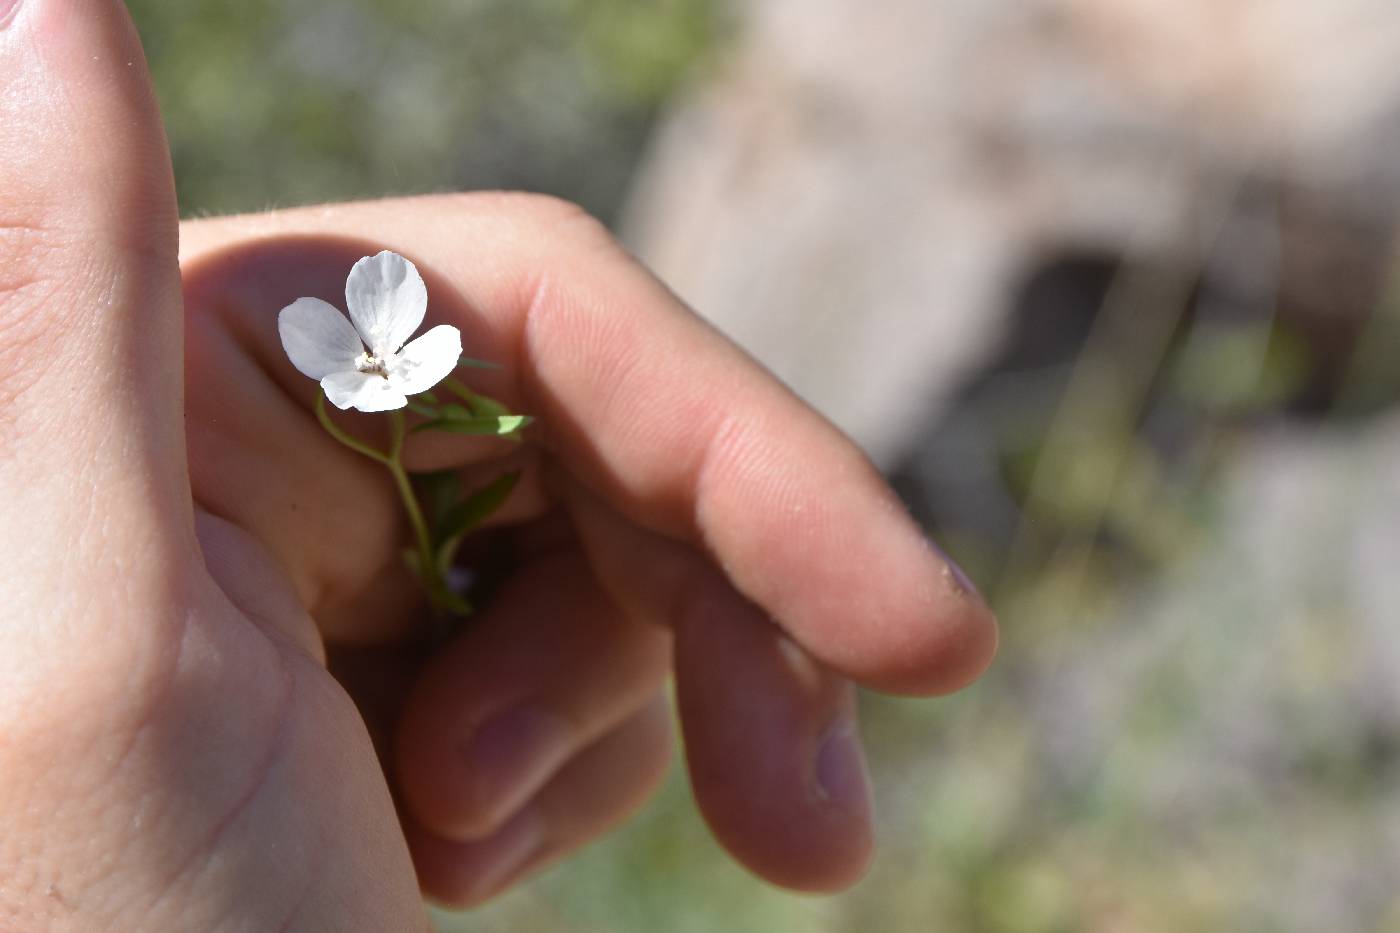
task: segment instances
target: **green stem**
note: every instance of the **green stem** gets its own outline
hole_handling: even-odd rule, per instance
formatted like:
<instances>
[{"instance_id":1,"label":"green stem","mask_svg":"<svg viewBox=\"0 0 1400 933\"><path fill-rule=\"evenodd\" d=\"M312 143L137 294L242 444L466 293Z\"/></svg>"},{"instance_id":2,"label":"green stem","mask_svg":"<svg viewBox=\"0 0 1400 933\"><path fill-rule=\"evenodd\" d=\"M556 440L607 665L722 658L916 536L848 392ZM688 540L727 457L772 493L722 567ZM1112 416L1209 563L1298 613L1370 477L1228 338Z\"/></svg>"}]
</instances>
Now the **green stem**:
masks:
<instances>
[{"instance_id":1,"label":"green stem","mask_svg":"<svg viewBox=\"0 0 1400 933\"><path fill-rule=\"evenodd\" d=\"M323 390L318 395L315 414L320 424L333 438L345 446L380 463L388 464L391 460L384 453L369 446L351 436L339 428L331 419L326 409L326 397Z\"/></svg>"},{"instance_id":2,"label":"green stem","mask_svg":"<svg viewBox=\"0 0 1400 933\"><path fill-rule=\"evenodd\" d=\"M390 453L385 462L394 479L413 530L419 554L420 568L425 583L434 595L444 586L439 574L434 554L430 532L407 473L402 465L400 456L405 436L405 419L400 411L391 412L393 431Z\"/></svg>"},{"instance_id":3,"label":"green stem","mask_svg":"<svg viewBox=\"0 0 1400 933\"><path fill-rule=\"evenodd\" d=\"M451 604L445 596L448 590L435 557L431 535L408 474L402 465L401 456L406 434L405 420L401 411L390 411L392 428L390 447L387 453L376 449L353 437L341 429L332 421L326 408L326 397L323 391L317 397L316 416L323 428L339 443L385 466L393 477L413 531L418 558L420 578L435 608L444 609Z\"/></svg>"}]
</instances>

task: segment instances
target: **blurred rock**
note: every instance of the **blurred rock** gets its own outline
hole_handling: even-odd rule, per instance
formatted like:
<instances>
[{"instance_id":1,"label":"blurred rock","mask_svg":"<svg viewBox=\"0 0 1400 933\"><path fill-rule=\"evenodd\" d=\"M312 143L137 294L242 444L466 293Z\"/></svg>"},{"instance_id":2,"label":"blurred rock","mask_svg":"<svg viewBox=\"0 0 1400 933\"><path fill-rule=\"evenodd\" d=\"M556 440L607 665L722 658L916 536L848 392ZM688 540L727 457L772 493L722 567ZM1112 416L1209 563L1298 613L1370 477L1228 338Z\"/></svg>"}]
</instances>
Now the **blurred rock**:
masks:
<instances>
[{"instance_id":1,"label":"blurred rock","mask_svg":"<svg viewBox=\"0 0 1400 933\"><path fill-rule=\"evenodd\" d=\"M1018 284L1066 256L1167 257L1191 271L1207 267L1221 231L1242 202L1252 218L1262 198L1279 243L1277 262L1264 270L1307 339L1335 356L1347 354L1383 280L1392 214L1400 192L1400 9L1386 0L949 0L885 0L876 11L848 0L751 0L736 12L743 26L730 58L666 119L624 218L626 238L680 293L854 435L886 466L901 459L954 390L996 346ZM1261 274L1244 265L1216 263L1220 276Z\"/></svg>"}]
</instances>

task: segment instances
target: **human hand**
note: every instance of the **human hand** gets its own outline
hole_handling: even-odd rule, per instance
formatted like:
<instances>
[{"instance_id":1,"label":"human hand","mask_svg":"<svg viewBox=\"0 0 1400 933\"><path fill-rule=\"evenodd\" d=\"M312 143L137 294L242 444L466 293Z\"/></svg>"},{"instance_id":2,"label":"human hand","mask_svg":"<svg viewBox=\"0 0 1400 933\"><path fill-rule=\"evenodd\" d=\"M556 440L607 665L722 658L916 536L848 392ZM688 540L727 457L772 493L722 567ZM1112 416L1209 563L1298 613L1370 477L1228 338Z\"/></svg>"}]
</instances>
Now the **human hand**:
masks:
<instances>
[{"instance_id":1,"label":"human hand","mask_svg":"<svg viewBox=\"0 0 1400 933\"><path fill-rule=\"evenodd\" d=\"M850 684L920 696L960 688L987 665L996 641L992 616L924 540L860 452L634 265L593 220L548 198L502 195L410 199L199 222L177 229L169 161L136 36L115 0L17 0L0 32L0 481L13 549L0 589L7 607L0 670L0 916L18 929L393 930L425 926L419 890L449 903L475 903L604 830L638 806L662 776L671 742L661 686L671 669L697 802L723 845L760 875L790 887L829 891L854 881L870 857L870 811ZM468 354L504 364L475 383L537 420L526 444L419 434L406 454L413 469L455 468L480 480L517 467L524 476L487 542L510 567L507 582L452 644L427 657L413 646L421 609L398 555L405 533L388 479L325 436L310 413L316 386L290 368L277 340L276 311L302 294L335 301L353 260L387 247L415 260L429 285L429 321L458 325Z\"/></svg>"}]
</instances>

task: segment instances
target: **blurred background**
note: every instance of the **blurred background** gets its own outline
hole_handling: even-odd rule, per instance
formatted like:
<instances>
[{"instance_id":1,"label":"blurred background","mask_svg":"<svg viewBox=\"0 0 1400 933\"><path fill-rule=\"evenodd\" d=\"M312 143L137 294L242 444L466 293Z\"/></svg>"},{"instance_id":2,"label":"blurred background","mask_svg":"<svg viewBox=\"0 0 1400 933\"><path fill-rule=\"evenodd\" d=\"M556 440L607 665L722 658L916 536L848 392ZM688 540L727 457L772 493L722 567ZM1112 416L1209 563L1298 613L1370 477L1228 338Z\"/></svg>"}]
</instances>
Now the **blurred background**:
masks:
<instances>
[{"instance_id":1,"label":"blurred background","mask_svg":"<svg viewBox=\"0 0 1400 933\"><path fill-rule=\"evenodd\" d=\"M818 900L776 892L730 864L704 831L677 768L664 794L625 830L484 910L439 918L442 930L1051 933L1075 931L1400 931L1400 566L1400 311L1392 259L1400 176L1400 8L1390 0L784 0L240 0L131 0L161 95L187 216L386 194L492 187L544 190L579 202L609 223L687 299L855 436L996 604L1004 625L1000 659L978 687L932 703L863 697L884 845L872 875L850 894Z\"/></svg>"}]
</instances>

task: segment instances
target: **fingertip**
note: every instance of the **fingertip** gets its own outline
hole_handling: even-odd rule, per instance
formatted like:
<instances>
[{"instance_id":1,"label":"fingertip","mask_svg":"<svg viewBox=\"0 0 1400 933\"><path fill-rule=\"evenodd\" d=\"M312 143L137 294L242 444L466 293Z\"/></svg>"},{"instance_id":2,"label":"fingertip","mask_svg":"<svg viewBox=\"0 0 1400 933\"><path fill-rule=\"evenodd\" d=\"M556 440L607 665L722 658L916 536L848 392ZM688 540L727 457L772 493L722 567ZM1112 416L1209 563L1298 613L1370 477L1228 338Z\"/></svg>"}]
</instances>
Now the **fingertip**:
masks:
<instances>
[{"instance_id":1,"label":"fingertip","mask_svg":"<svg viewBox=\"0 0 1400 933\"><path fill-rule=\"evenodd\" d=\"M178 219L168 149L138 35L122 4L113 0L24 0L12 9L0 45L0 157L0 225L8 233L0 249L0 326L6 338L0 354L8 364L17 351L58 359L83 358L86 369L110 369L129 381L156 368L133 365L132 352L178 354L178 335L168 311L178 303ZM165 395L179 378L179 367L166 365L148 380L160 382ZM139 341L124 341L138 325L145 325Z\"/></svg>"},{"instance_id":2,"label":"fingertip","mask_svg":"<svg viewBox=\"0 0 1400 933\"><path fill-rule=\"evenodd\" d=\"M467 840L449 839L410 820L406 829L423 893L445 906L468 907L480 904L557 859L605 833L637 811L659 786L667 771L672 743L669 708L664 696L659 695L623 723L584 750L489 835Z\"/></svg>"},{"instance_id":3,"label":"fingertip","mask_svg":"<svg viewBox=\"0 0 1400 933\"><path fill-rule=\"evenodd\" d=\"M822 663L874 690L912 696L942 695L966 687L985 671L995 654L998 636L995 616L967 577L928 540L897 504L882 501L876 486L875 506L859 505L833 516L830 504L786 506L780 496L758 497L741 510L744 521L718 526L707 536L734 585ZM575 479L556 473L548 478L566 501L593 567L614 600L643 616L675 624L691 590L716 586L723 578L710 561L694 548L626 521Z\"/></svg>"},{"instance_id":4,"label":"fingertip","mask_svg":"<svg viewBox=\"0 0 1400 933\"><path fill-rule=\"evenodd\" d=\"M700 518L708 545L722 560L740 591L763 608L819 660L864 685L885 692L913 695L943 695L971 683L989 664L996 644L995 617L968 578L932 544L864 455L830 426L794 420L792 425L749 425L732 435L712 461Z\"/></svg>"},{"instance_id":5,"label":"fingertip","mask_svg":"<svg viewBox=\"0 0 1400 933\"><path fill-rule=\"evenodd\" d=\"M701 811L717 840L738 860L764 879L786 888L814 893L840 891L861 879L870 864L874 848L870 782L856 727L853 685L816 662L751 605L720 583L692 597L677 626L676 689L692 786Z\"/></svg>"},{"instance_id":6,"label":"fingertip","mask_svg":"<svg viewBox=\"0 0 1400 933\"><path fill-rule=\"evenodd\" d=\"M84 201L106 206L121 198L126 208L145 207L144 213L130 210L124 219L145 237L145 222L152 208L159 212L172 260L176 243L175 230L165 231L164 214L175 215L168 149L141 41L124 3L113 0L17 0L6 15L0 0L0 22L7 27L6 73L11 92L0 103L0 111L13 118L24 114L23 131L9 134L14 145L3 147L11 166L24 169L28 187L51 186L51 195L84 208ZM88 206L83 218L92 217L93 208Z\"/></svg>"},{"instance_id":7,"label":"fingertip","mask_svg":"<svg viewBox=\"0 0 1400 933\"><path fill-rule=\"evenodd\" d=\"M405 833L412 852L420 886L429 899L443 907L461 909L477 906L510 885L544 855L547 842L546 828L537 813L527 808L488 836L471 842L461 842L442 838L412 822L405 826Z\"/></svg>"},{"instance_id":8,"label":"fingertip","mask_svg":"<svg viewBox=\"0 0 1400 933\"><path fill-rule=\"evenodd\" d=\"M915 697L943 696L964 689L978 680L993 663L999 639L998 621L990 608L974 593L945 585L925 606L911 606L907 615L895 615L887 624L896 634L886 643L877 647L850 647L853 658L838 654L831 660L860 683L882 692ZM947 578L947 571L935 573L933 579Z\"/></svg>"},{"instance_id":9,"label":"fingertip","mask_svg":"<svg viewBox=\"0 0 1400 933\"><path fill-rule=\"evenodd\" d=\"M839 597L829 602L808 600L808 593L796 592L792 616L809 620L801 632L804 645L823 661L867 687L885 693L922 697L947 695L969 686L985 672L995 654L998 637L996 616L968 576L927 537L888 488L881 484L863 502L854 491L837 521L853 529L835 538L846 551L828 556L835 566L826 582ZM863 510L868 520L859 524L856 517Z\"/></svg>"}]
</instances>

